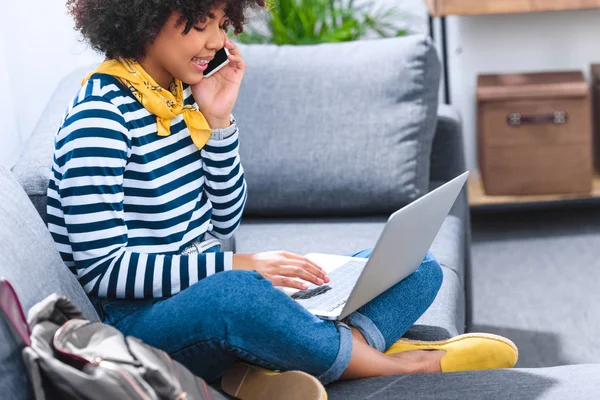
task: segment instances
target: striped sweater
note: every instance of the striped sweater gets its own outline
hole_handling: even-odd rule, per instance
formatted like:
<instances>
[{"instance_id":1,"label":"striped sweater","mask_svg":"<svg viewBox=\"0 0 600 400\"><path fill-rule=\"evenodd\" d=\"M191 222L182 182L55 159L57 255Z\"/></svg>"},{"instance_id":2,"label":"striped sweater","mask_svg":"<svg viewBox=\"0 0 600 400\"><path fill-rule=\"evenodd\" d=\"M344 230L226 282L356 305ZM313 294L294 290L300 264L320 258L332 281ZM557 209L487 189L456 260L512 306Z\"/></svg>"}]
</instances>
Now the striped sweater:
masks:
<instances>
[{"instance_id":1,"label":"striped sweater","mask_svg":"<svg viewBox=\"0 0 600 400\"><path fill-rule=\"evenodd\" d=\"M170 137L157 136L156 118L145 109L118 80L110 76L98 74L83 86L69 107L55 139L54 161L48 191L48 226L63 260L75 273L87 293L93 296L115 298L160 298L172 296L203 278L232 268L232 253L226 252L183 255L178 254L193 241L202 239L207 233L221 239L230 237L240 222L246 199L246 185L238 151L238 132L235 123L229 128L215 131L205 147L200 150L194 145L181 115L172 120ZM194 104L190 88L185 86L185 104Z\"/></svg>"}]
</instances>

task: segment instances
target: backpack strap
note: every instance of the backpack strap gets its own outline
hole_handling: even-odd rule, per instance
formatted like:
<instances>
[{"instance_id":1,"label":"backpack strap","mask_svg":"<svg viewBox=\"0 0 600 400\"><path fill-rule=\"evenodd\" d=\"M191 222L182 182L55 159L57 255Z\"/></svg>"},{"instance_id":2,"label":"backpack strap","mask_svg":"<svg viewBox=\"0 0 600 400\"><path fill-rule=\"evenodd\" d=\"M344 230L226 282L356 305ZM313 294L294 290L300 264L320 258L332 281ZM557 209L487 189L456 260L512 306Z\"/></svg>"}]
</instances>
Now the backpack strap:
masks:
<instances>
[{"instance_id":1,"label":"backpack strap","mask_svg":"<svg viewBox=\"0 0 600 400\"><path fill-rule=\"evenodd\" d=\"M11 330L16 338L21 340L28 348L31 344L31 330L29 325L27 322L22 306L14 289L7 279L0 278L0 307L1 313L6 319Z\"/></svg>"}]
</instances>

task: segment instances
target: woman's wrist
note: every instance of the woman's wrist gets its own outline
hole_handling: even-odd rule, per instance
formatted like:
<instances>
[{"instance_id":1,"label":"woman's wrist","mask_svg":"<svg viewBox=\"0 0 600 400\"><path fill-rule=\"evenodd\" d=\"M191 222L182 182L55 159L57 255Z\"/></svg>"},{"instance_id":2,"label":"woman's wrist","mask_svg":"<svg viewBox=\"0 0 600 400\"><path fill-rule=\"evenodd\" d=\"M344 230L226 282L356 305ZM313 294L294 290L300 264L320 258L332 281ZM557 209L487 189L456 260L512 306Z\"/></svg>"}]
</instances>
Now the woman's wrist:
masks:
<instances>
[{"instance_id":1,"label":"woman's wrist","mask_svg":"<svg viewBox=\"0 0 600 400\"><path fill-rule=\"evenodd\" d=\"M250 268L251 263L251 259L252 255L246 254L233 254L232 259L232 269L235 270L252 270L251 266Z\"/></svg>"},{"instance_id":2,"label":"woman's wrist","mask_svg":"<svg viewBox=\"0 0 600 400\"><path fill-rule=\"evenodd\" d=\"M207 116L206 117L207 121L211 129L223 129L227 128L231 126L231 120L229 117L222 119L224 118L214 118Z\"/></svg>"}]
</instances>

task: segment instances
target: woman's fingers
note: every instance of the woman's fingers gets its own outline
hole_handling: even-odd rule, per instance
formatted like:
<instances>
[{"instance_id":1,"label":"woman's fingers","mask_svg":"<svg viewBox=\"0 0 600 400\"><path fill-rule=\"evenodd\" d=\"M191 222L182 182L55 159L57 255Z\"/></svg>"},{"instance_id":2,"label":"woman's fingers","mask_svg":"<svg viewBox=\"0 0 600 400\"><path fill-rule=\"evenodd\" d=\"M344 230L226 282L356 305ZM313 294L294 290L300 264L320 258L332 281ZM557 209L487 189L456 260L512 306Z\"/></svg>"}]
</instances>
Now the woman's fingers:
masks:
<instances>
[{"instance_id":1,"label":"woman's fingers","mask_svg":"<svg viewBox=\"0 0 600 400\"><path fill-rule=\"evenodd\" d=\"M245 64L241 56L229 55L228 58L230 62L230 63L235 64L235 66L239 69L245 69Z\"/></svg>"},{"instance_id":2,"label":"woman's fingers","mask_svg":"<svg viewBox=\"0 0 600 400\"><path fill-rule=\"evenodd\" d=\"M323 270L317 266L311 263L306 260L288 259L281 264L286 265L291 265L296 267L300 267L312 275L320 279L324 282L329 282L329 278L328 278ZM323 283L319 283L320 286Z\"/></svg>"},{"instance_id":3,"label":"woman's fingers","mask_svg":"<svg viewBox=\"0 0 600 400\"><path fill-rule=\"evenodd\" d=\"M285 265L280 267L276 274L289 277L299 278L312 283L318 286L324 285L324 280L317 275L301 266L295 265Z\"/></svg>"},{"instance_id":4,"label":"woman's fingers","mask_svg":"<svg viewBox=\"0 0 600 400\"><path fill-rule=\"evenodd\" d=\"M234 43L232 42L228 39L226 39L225 46L229 51L230 55L229 54L228 58L232 63L236 63L238 68L243 69L245 69L245 63L242 56L238 46Z\"/></svg>"},{"instance_id":5,"label":"woman's fingers","mask_svg":"<svg viewBox=\"0 0 600 400\"><path fill-rule=\"evenodd\" d=\"M274 286L280 286L303 290L307 289L309 287L304 283L296 280L289 277L276 275L277 276L273 276L269 279Z\"/></svg>"},{"instance_id":6,"label":"woman's fingers","mask_svg":"<svg viewBox=\"0 0 600 400\"><path fill-rule=\"evenodd\" d=\"M241 53L238 46L234 43L232 42L228 39L226 39L225 44L225 46L229 51L231 55L237 56L241 55Z\"/></svg>"},{"instance_id":7,"label":"woman's fingers","mask_svg":"<svg viewBox=\"0 0 600 400\"><path fill-rule=\"evenodd\" d=\"M325 273L324 269L319 266L319 265L305 257L292 253L285 251L281 254L287 258L304 261L309 263L315 267L321 270Z\"/></svg>"},{"instance_id":8,"label":"woman's fingers","mask_svg":"<svg viewBox=\"0 0 600 400\"><path fill-rule=\"evenodd\" d=\"M330 280L326 273L324 269L314 262L302 256L293 253L287 252L281 252L281 254L285 257L289 259L301 261L309 264L315 268L319 271L320 271L320 275L319 275L327 284Z\"/></svg>"}]
</instances>

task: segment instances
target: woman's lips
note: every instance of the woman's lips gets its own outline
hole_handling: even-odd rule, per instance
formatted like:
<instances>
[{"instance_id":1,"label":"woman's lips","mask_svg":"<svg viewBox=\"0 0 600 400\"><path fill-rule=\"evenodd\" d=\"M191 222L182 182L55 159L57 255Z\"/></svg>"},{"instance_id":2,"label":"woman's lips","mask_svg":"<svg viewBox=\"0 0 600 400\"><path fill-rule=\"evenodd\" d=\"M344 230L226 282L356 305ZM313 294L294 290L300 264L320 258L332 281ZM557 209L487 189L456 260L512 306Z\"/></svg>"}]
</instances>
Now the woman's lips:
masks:
<instances>
[{"instance_id":1,"label":"woman's lips","mask_svg":"<svg viewBox=\"0 0 600 400\"><path fill-rule=\"evenodd\" d=\"M201 57L203 58L197 57L192 58L192 62L197 69L201 71L207 70L208 64L212 59L214 57Z\"/></svg>"}]
</instances>

